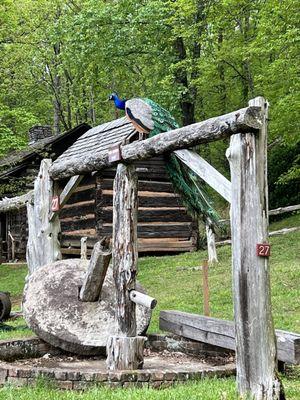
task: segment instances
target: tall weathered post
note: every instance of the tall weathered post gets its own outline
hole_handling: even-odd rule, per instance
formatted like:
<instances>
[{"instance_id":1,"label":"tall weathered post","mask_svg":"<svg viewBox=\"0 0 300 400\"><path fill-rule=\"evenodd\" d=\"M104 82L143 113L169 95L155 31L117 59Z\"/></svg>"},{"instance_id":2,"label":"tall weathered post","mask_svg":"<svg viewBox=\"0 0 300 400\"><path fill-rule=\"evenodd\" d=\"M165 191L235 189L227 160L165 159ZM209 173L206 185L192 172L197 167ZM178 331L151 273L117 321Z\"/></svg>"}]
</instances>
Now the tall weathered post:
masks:
<instances>
[{"instance_id":1,"label":"tall weathered post","mask_svg":"<svg viewBox=\"0 0 300 400\"><path fill-rule=\"evenodd\" d=\"M258 252L259 245L263 248L268 249L268 199L267 172L267 126L268 104L262 96L250 101L249 106L261 106L262 128L256 133L248 133L238 134L231 137L230 147L227 151L227 157L230 163L232 188L231 211L232 255L234 303L237 365L237 379L239 395L248 395L252 398L265 400L284 399L281 389L281 384L276 375L276 350L275 337L271 309L270 281L267 251Z\"/></svg>"},{"instance_id":2,"label":"tall weathered post","mask_svg":"<svg viewBox=\"0 0 300 400\"><path fill-rule=\"evenodd\" d=\"M107 364L108 368L113 370L142 368L143 363L143 356L144 338L136 336L136 305L130 298L130 291L135 289L137 266L138 253L137 248L137 210L138 194L137 189L138 181L134 166L119 163L117 169L114 185L113 210L113 271L116 288L117 303L116 306L116 314L118 322L119 331L118 335L110 337L107 344Z\"/></svg>"},{"instance_id":3,"label":"tall weathered post","mask_svg":"<svg viewBox=\"0 0 300 400\"><path fill-rule=\"evenodd\" d=\"M28 234L27 252L26 255L29 273L29 275L35 271L39 267L61 259L60 244L58 238L60 230L60 223L57 215L49 222L49 217L51 210L51 204L54 188L54 184L49 175L49 170L52 164L51 159L45 159L41 161L39 173L35 180L34 187L34 202L30 201L27 202Z\"/></svg>"}]
</instances>

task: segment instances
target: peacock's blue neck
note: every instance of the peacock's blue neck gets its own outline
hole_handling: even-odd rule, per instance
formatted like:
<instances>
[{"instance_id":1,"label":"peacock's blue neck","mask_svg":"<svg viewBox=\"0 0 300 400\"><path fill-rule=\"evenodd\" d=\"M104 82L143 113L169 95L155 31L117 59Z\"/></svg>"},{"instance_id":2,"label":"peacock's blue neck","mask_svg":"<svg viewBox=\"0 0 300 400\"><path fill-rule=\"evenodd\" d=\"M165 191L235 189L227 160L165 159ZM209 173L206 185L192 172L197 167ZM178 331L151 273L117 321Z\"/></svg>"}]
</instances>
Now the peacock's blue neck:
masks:
<instances>
[{"instance_id":1,"label":"peacock's blue neck","mask_svg":"<svg viewBox=\"0 0 300 400\"><path fill-rule=\"evenodd\" d=\"M114 98L114 103L116 107L116 108L120 109L125 110L125 101L120 99L121 98L115 97Z\"/></svg>"}]
</instances>

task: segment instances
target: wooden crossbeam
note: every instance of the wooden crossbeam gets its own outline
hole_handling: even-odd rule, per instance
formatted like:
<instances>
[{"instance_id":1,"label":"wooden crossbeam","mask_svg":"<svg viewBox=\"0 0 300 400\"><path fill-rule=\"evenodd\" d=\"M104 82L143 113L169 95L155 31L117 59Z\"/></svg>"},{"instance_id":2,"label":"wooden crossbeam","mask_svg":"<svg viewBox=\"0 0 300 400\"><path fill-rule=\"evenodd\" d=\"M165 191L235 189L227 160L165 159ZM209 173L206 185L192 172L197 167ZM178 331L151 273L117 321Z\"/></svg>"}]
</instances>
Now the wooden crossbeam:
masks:
<instances>
[{"instance_id":1,"label":"wooden crossbeam","mask_svg":"<svg viewBox=\"0 0 300 400\"><path fill-rule=\"evenodd\" d=\"M261 107L255 106L250 106L222 116L215 117L208 120L159 134L145 140L122 146L122 160L129 162L140 160L148 159L164 153L218 140L240 132L256 132L261 126ZM98 170L114 165L116 162L110 162L108 152L92 153L68 158L60 157L54 162L50 172L53 179L59 179Z\"/></svg>"},{"instance_id":2,"label":"wooden crossbeam","mask_svg":"<svg viewBox=\"0 0 300 400\"><path fill-rule=\"evenodd\" d=\"M32 202L34 197L34 194L33 189L25 194L11 198L4 198L4 199L0 201L0 212L6 212L20 209L24 207L25 207L28 202Z\"/></svg>"}]
</instances>

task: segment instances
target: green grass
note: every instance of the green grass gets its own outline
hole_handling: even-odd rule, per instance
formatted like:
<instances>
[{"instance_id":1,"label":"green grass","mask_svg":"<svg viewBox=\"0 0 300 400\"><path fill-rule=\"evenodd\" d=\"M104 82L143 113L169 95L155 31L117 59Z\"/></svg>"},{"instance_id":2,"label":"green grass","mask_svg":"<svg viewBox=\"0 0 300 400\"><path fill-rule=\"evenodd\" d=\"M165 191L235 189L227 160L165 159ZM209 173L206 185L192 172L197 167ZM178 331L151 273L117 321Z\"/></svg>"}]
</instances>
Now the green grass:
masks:
<instances>
[{"instance_id":1,"label":"green grass","mask_svg":"<svg viewBox=\"0 0 300 400\"><path fill-rule=\"evenodd\" d=\"M158 332L158 312L163 309L176 309L189 312L203 313L202 288L202 271L181 270L177 267L189 267L201 265L202 260L207 257L206 250L192 253L185 253L174 256L164 257L148 257L140 259L138 280L146 287L149 294L157 298L158 304L154 311L150 328L150 332ZM271 238L271 255L270 260L272 295L273 314L275 326L277 328L300 332L300 236L300 232L295 232L290 234ZM219 263L210 268L209 273L210 301L211 315L218 318L233 319L231 265L231 246L224 246L218 249Z\"/></svg>"},{"instance_id":2,"label":"green grass","mask_svg":"<svg viewBox=\"0 0 300 400\"><path fill-rule=\"evenodd\" d=\"M154 312L149 332L158 332L158 321L159 311L163 309L174 309L198 313L203 313L202 292L202 271L181 270L177 267L189 267L201 265L202 260L207 257L206 250L192 253L186 253L173 256L157 257L147 257L139 259L139 273L138 278L150 294L157 298L158 304ZM8 400L12 399L29 400L41 399L46 400L57 400L64 399L69 400L116 399L148 399L163 400L200 399L209 400L220 399L224 400L235 399L235 383L233 379L208 379L200 382L181 385L161 391L141 389L125 390L93 389L84 393L62 392L41 384L33 388L24 388L20 389L7 387L0 390L0 400ZM300 231L285 235L271 238L271 255L270 260L273 314L275 327L300 333ZM231 246L225 246L218 249L219 263L210 268L209 273L210 299L211 315L219 318L232 319L233 313L231 287ZM0 290L11 291L14 308L18 308L27 271L26 266L13 267L1 264L0 269L1 284ZM300 400L300 367L288 369L288 374L282 377L288 400ZM8 323L17 329L9 332L0 332L0 339L22 337L31 335L30 330L24 327L24 321L21 319ZM272 223L269 230L275 230L300 225L300 213L282 220Z\"/></svg>"},{"instance_id":3,"label":"green grass","mask_svg":"<svg viewBox=\"0 0 300 400\"><path fill-rule=\"evenodd\" d=\"M61 391L54 388L51 383L40 381L34 387L15 388L10 386L6 386L0 390L0 400L96 400L188 400L237 400L235 380L233 377L224 379L216 378L204 379L200 381L177 385L173 387L162 390L148 389L122 389L92 388L84 392L66 391ZM283 384L285 389L286 398L289 400L299 400L299 381L300 375L295 372L290 372L288 377L282 377Z\"/></svg>"},{"instance_id":4,"label":"green grass","mask_svg":"<svg viewBox=\"0 0 300 400\"><path fill-rule=\"evenodd\" d=\"M233 378L229 379L206 379L198 383L190 383L169 388L160 391L153 389L107 389L103 388L99 389L92 389L84 393L68 392L64 392L53 389L42 384L34 388L27 388L17 389L8 387L0 390L0 400L80 400L153 400L151 399L160 400L183 400L204 399L215 400L220 399L225 400L236 399L235 392L235 384ZM206 396L209 392L209 397Z\"/></svg>"},{"instance_id":5,"label":"green grass","mask_svg":"<svg viewBox=\"0 0 300 400\"><path fill-rule=\"evenodd\" d=\"M272 222L270 225L270 231L274 231L279 230L285 228L299 227L300 225L300 212L294 212L294 213L283 219L281 219L277 221ZM274 217L270 217L273 218L274 221Z\"/></svg>"}]
</instances>

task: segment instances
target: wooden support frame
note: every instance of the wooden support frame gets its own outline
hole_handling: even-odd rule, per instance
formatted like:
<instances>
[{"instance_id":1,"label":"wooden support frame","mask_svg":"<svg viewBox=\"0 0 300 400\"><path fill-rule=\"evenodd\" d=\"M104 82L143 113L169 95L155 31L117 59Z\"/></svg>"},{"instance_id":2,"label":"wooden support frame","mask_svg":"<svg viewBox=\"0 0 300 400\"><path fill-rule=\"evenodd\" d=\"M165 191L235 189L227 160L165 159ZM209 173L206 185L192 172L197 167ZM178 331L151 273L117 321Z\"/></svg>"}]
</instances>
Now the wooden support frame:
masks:
<instances>
[{"instance_id":1,"label":"wooden support frame","mask_svg":"<svg viewBox=\"0 0 300 400\"><path fill-rule=\"evenodd\" d=\"M113 214L113 272L116 288L117 303L116 306L116 316L118 321L119 335L109 337L107 345L107 363L108 369L114 370L127 369L134 369L141 368L143 364L143 356L144 338L136 336L137 332L136 327L136 304L130 298L130 291L135 289L138 253L137 246L137 209L138 193L137 189L138 181L134 166L119 163L114 181Z\"/></svg>"},{"instance_id":2,"label":"wooden support frame","mask_svg":"<svg viewBox=\"0 0 300 400\"><path fill-rule=\"evenodd\" d=\"M256 132L261 126L261 108L253 105L239 110L201 122L159 134L145 140L126 145L121 148L123 162L130 162L150 158L164 153L218 140L240 132ZM72 158L61 161L59 157L53 164L50 172L52 179L59 179L102 169L116 164L110 162L107 152L93 154L92 153L87 156Z\"/></svg>"},{"instance_id":3,"label":"wooden support frame","mask_svg":"<svg viewBox=\"0 0 300 400\"><path fill-rule=\"evenodd\" d=\"M216 191L226 200L230 203L231 201L231 182L199 155L195 152L186 149L174 151L174 154L184 163L196 174L208 184Z\"/></svg>"},{"instance_id":4,"label":"wooden support frame","mask_svg":"<svg viewBox=\"0 0 300 400\"><path fill-rule=\"evenodd\" d=\"M281 384L277 377L276 370L276 349L274 329L271 310L270 280L269 273L268 258L256 256L256 244L268 242L268 198L267 175L267 126L268 104L261 96L249 102L251 106L259 106L262 111L262 126L257 137L252 133L245 133L232 136L229 149L226 154L230 164L232 189L231 210L232 256L235 326L236 336L237 374L238 391L242 397L248 395L252 398L265 400L278 399L281 391Z\"/></svg>"}]
</instances>

